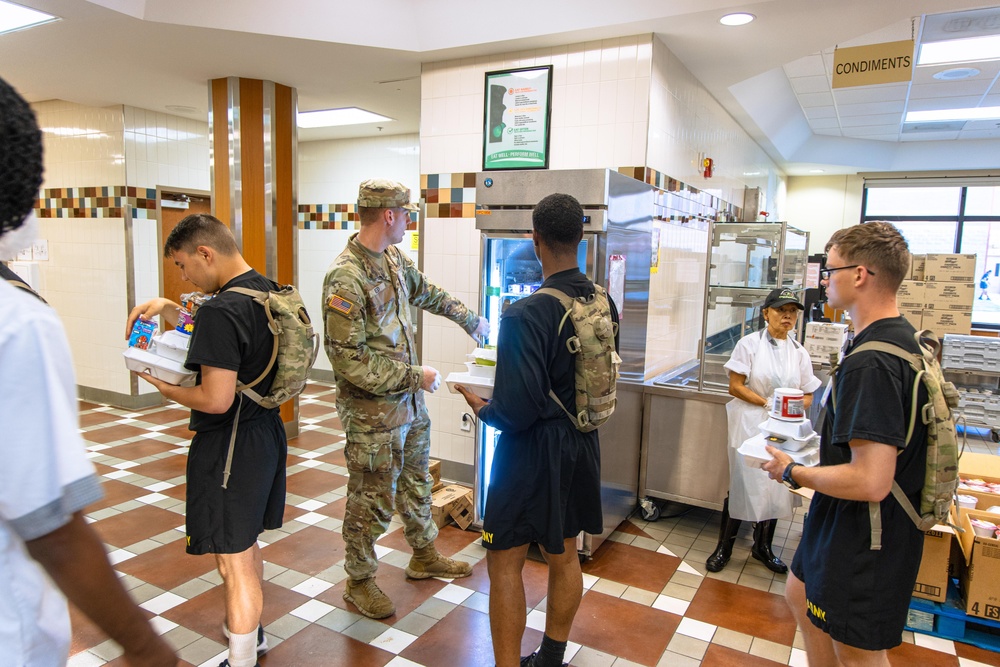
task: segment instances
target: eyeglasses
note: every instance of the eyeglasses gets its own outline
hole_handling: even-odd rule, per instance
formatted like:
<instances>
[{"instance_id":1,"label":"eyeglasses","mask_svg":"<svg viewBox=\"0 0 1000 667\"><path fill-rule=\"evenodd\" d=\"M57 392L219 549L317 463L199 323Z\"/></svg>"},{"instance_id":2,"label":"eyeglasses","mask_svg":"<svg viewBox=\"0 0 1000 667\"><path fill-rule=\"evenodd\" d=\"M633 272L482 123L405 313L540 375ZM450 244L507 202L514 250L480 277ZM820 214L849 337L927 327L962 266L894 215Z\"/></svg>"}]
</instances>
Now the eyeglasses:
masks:
<instances>
[{"instance_id":1,"label":"eyeglasses","mask_svg":"<svg viewBox=\"0 0 1000 667\"><path fill-rule=\"evenodd\" d=\"M862 265L850 265L844 266L824 269L820 271L820 278L823 280L827 280L830 278L830 274L834 272L846 269L861 267L866 269L867 273L872 276L877 275L872 271Z\"/></svg>"}]
</instances>

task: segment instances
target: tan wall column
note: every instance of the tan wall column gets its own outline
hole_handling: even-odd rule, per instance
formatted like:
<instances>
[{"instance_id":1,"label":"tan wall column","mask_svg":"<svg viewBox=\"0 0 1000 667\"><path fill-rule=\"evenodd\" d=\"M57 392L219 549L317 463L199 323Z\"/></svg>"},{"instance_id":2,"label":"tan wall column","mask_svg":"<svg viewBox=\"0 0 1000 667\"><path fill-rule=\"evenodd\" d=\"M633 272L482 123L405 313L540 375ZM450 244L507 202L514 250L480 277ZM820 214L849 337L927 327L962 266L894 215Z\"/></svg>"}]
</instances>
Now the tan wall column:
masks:
<instances>
[{"instance_id":1,"label":"tan wall column","mask_svg":"<svg viewBox=\"0 0 1000 667\"><path fill-rule=\"evenodd\" d=\"M269 81L232 77L210 80L209 122L213 214L229 226L245 259L257 271L282 284L292 283L295 275L294 237L297 215L297 132L296 128L297 96L295 89ZM297 399L282 406L282 418L290 435L298 434Z\"/></svg>"}]
</instances>

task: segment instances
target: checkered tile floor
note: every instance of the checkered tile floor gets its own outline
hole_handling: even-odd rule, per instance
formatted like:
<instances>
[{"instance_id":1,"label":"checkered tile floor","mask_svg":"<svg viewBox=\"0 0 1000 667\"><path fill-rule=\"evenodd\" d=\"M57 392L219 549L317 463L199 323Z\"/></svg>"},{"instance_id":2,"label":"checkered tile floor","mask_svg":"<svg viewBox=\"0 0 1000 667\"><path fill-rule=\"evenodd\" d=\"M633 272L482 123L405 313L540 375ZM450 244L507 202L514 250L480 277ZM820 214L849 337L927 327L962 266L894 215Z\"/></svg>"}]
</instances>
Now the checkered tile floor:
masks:
<instances>
[{"instance_id":1,"label":"checkered tile floor","mask_svg":"<svg viewBox=\"0 0 1000 667\"><path fill-rule=\"evenodd\" d=\"M271 649L259 660L264 667L293 666L483 667L493 665L488 614L489 581L476 533L444 528L437 544L440 552L476 563L471 577L455 581L407 579L403 571L410 554L398 522L379 541L379 584L396 603L397 615L379 622L364 617L344 601L343 542L340 535L347 481L341 432L331 385L312 383L301 401L302 434L289 443L287 502L284 527L261 535L266 580L263 622ZM636 518L624 522L585 566L585 593L566 657L576 667L806 665L801 639L782 598L785 576L775 576L749 556L750 526L743 527L730 565L718 574L706 574L704 564L717 539L719 513L695 508L649 523ZM104 482L105 498L90 508L87 517L106 543L111 560L127 588L187 665L217 666L225 656L221 582L210 556L187 556L183 549L184 473L188 443L187 412L176 405L134 412L81 402L80 419L89 454ZM1000 655L966 645L906 632L903 645L891 653L891 664L975 667L1000 664ZM120 648L74 610L71 667L121 665ZM525 655L540 643L545 620L546 567L530 560L525 569L528 624L522 648ZM801 516L778 524L774 550L789 562L801 534ZM977 450L991 451L989 440L976 436Z\"/></svg>"}]
</instances>

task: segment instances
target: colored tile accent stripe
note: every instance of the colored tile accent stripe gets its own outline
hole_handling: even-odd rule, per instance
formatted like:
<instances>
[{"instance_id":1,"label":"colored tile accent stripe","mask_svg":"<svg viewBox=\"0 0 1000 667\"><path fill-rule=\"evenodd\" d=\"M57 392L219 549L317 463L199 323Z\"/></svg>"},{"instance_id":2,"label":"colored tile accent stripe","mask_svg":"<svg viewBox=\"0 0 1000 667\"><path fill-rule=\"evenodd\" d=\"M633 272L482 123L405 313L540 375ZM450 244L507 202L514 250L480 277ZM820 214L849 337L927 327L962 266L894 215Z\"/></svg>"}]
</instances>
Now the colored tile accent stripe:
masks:
<instances>
[{"instance_id":1,"label":"colored tile accent stripe","mask_svg":"<svg viewBox=\"0 0 1000 667\"><path fill-rule=\"evenodd\" d=\"M139 219L152 219L156 217L157 204L155 188L140 188L128 186L99 186L95 187L63 188L52 188L44 190L41 197L36 202L36 213L39 218L114 218L123 217L126 206L131 206L133 217Z\"/></svg>"}]
</instances>

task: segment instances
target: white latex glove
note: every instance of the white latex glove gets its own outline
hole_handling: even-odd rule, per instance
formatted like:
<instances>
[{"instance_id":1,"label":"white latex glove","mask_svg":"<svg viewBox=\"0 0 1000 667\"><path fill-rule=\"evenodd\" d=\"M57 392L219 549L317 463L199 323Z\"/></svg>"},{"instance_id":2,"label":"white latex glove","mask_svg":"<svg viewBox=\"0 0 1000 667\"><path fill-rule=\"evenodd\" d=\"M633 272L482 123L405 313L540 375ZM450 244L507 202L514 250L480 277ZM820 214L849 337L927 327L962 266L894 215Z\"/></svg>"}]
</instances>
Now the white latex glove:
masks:
<instances>
[{"instance_id":1,"label":"white latex glove","mask_svg":"<svg viewBox=\"0 0 1000 667\"><path fill-rule=\"evenodd\" d=\"M421 388L427 392L432 393L438 389L441 381L440 374L437 370L429 366L423 366L423 380Z\"/></svg>"},{"instance_id":2,"label":"white latex glove","mask_svg":"<svg viewBox=\"0 0 1000 667\"><path fill-rule=\"evenodd\" d=\"M479 317L476 330L472 333L473 337L476 337L484 339L487 338L490 332L490 325L489 321L482 317Z\"/></svg>"}]
</instances>

